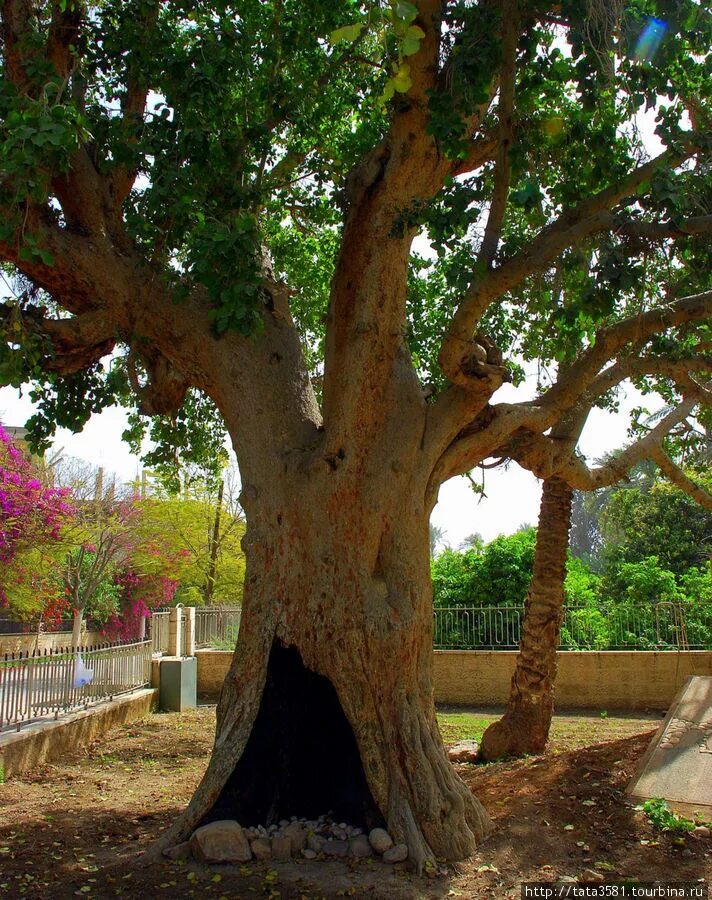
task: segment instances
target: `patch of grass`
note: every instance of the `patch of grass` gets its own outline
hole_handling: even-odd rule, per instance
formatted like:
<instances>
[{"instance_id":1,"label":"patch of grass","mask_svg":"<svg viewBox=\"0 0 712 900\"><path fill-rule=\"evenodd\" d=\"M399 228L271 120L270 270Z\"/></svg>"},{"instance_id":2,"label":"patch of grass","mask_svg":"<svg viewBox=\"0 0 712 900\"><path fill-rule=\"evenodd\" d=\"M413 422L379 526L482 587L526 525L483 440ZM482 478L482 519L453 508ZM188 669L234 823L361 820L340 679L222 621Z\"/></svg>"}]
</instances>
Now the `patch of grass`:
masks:
<instances>
[{"instance_id":1,"label":"patch of grass","mask_svg":"<svg viewBox=\"0 0 712 900\"><path fill-rule=\"evenodd\" d=\"M652 825L660 830L678 834L684 834L691 831L696 827L694 822L670 810L666 801L660 797L643 802L642 807Z\"/></svg>"},{"instance_id":2,"label":"patch of grass","mask_svg":"<svg viewBox=\"0 0 712 900\"><path fill-rule=\"evenodd\" d=\"M99 763L103 766L108 766L120 763L121 761L120 757L117 754L105 753L99 755Z\"/></svg>"},{"instance_id":3,"label":"patch of grass","mask_svg":"<svg viewBox=\"0 0 712 900\"><path fill-rule=\"evenodd\" d=\"M490 723L496 720L500 716L483 717L471 713L461 712L454 713L438 712L437 717L443 740L446 744L454 743L464 740L480 740L485 730Z\"/></svg>"},{"instance_id":4,"label":"patch of grass","mask_svg":"<svg viewBox=\"0 0 712 900\"><path fill-rule=\"evenodd\" d=\"M4 784L5 780L4 771L4 767L1 761L0 762L0 784Z\"/></svg>"},{"instance_id":5,"label":"patch of grass","mask_svg":"<svg viewBox=\"0 0 712 900\"><path fill-rule=\"evenodd\" d=\"M614 713L609 713L604 717L591 711L590 713L554 715L551 725L549 751L553 753L571 750L604 741L616 740L640 733L657 726L659 717L642 715L638 716L618 716ZM480 741L486 726L500 718L501 713L481 710L456 710L438 709L437 716L441 734L446 745L469 739Z\"/></svg>"}]
</instances>

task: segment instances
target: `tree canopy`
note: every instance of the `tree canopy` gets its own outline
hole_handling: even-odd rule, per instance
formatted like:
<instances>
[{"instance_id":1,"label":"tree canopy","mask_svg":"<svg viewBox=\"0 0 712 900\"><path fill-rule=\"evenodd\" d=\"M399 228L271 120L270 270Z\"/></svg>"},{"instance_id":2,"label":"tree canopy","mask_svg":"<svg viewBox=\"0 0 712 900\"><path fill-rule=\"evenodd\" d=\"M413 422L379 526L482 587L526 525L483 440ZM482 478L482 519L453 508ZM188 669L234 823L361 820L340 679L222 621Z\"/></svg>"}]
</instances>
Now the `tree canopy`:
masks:
<instances>
[{"instance_id":1,"label":"tree canopy","mask_svg":"<svg viewBox=\"0 0 712 900\"><path fill-rule=\"evenodd\" d=\"M407 328L411 364L431 399L438 481L503 448L540 474L555 463L543 433L587 394L589 403L611 402L609 393L624 377L701 397L689 374L703 371L709 296L680 300L709 286L709 14L695 2L571 3L359 3L219 2L164 6L147 0L88 5L76 0L54 4L15 0L3 6L1 253L16 273L16 295L3 306L0 377L6 384L34 380L39 410L30 423L38 445L60 424L78 429L91 413L117 400L154 415L155 463L170 464L177 446L188 459L215 460L223 429L211 406L222 398L177 321L192 321L205 344L232 356L246 388L257 361L236 348L268 342L264 319L293 319L316 397L328 406L328 384L364 382L373 354L346 351L361 345L383 303L371 344L389 346ZM349 239L368 245L367 234L405 249L419 233L407 278L389 301L357 297L344 259ZM474 413L505 379L521 380L524 360L538 360L541 373L537 408L496 409L497 429L471 428ZM652 159L640 132L642 111L655 113L661 152ZM174 320L171 347L156 334L166 316ZM360 312L339 336L340 323L351 304ZM134 416L130 435L136 443L146 427ZM582 485L588 476L571 463L569 474ZM372 378L386 384L386 370L376 365ZM117 354L108 368L99 361L113 350ZM543 366L560 368L549 380Z\"/></svg>"}]
</instances>

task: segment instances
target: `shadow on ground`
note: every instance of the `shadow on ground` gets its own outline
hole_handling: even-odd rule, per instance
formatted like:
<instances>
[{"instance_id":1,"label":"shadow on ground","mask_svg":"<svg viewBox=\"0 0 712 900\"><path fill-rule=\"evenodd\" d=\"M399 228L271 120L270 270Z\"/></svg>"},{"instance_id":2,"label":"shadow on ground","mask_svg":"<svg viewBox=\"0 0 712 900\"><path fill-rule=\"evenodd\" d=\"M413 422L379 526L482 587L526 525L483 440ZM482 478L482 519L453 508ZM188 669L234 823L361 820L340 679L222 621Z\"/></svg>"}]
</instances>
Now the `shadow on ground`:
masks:
<instances>
[{"instance_id":1,"label":"shadow on ground","mask_svg":"<svg viewBox=\"0 0 712 900\"><path fill-rule=\"evenodd\" d=\"M164 896L168 898L199 897L268 897L289 900L365 896L398 900L417 897L437 899L449 896L452 878L442 876L435 879L420 878L402 869L377 862L295 861L284 863L253 863L243 866L232 865L210 866L166 860L144 868L141 857L157 833L167 827L178 812L178 808L136 816L117 816L70 808L55 816L49 828L47 821L33 822L21 828L0 827L0 846L2 853L0 893L11 897L46 898L81 896L89 898L140 897Z\"/></svg>"}]
</instances>

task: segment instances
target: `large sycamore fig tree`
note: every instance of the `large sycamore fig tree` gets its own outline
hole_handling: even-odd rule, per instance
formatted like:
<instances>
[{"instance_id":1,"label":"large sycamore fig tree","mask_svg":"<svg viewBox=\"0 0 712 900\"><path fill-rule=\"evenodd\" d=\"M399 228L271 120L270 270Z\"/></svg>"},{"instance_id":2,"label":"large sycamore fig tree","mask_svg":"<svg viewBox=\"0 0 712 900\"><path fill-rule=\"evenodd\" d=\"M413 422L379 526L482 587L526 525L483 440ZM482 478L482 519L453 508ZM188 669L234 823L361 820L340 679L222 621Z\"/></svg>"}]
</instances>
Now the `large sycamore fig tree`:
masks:
<instances>
[{"instance_id":1,"label":"large sycamore fig tree","mask_svg":"<svg viewBox=\"0 0 712 900\"><path fill-rule=\"evenodd\" d=\"M15 275L16 294L3 306L2 378L12 384L33 380L40 409L32 424L39 439L57 423L79 427L93 409L134 396L141 414L162 416L166 434L186 446L196 422L216 408L230 435L240 466L247 523L244 604L238 647L218 706L216 742L208 769L189 806L159 846L179 841L208 816L231 815L247 823L333 808L367 823L383 821L416 863L467 857L488 830L487 814L447 763L433 708L428 521L441 484L515 443L522 460L542 476L581 477L586 466L549 431L608 379L613 390L631 358L644 358L643 379L674 360L673 382L692 403L704 398L712 297L706 268L686 263L703 257L710 216L708 97L709 16L696 2L585 2L308 0L39 2L4 0L2 7L0 253ZM505 380L522 380L522 360L555 359L526 402L505 402L495 396ZM657 151L647 154L636 118L646 107L657 121ZM665 248L665 290L653 288L661 266L646 264L649 247ZM561 292L561 279L580 289Z\"/></svg>"}]
</instances>

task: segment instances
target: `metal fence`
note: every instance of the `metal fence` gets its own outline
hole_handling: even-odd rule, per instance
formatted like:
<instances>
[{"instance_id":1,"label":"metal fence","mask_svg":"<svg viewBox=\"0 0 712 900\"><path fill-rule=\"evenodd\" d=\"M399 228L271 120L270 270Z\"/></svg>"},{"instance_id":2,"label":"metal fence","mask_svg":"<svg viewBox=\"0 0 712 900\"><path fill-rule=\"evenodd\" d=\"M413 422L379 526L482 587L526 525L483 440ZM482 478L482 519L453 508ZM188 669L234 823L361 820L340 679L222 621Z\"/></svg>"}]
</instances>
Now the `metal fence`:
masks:
<instances>
[{"instance_id":1,"label":"metal fence","mask_svg":"<svg viewBox=\"0 0 712 900\"><path fill-rule=\"evenodd\" d=\"M643 650L712 649L712 612L689 611L683 603L661 602L645 608L617 606L608 609L568 606L564 609L561 631L560 650L596 650L633 649ZM519 645L524 617L524 606L484 606L439 608L434 610L434 648L439 649L516 649Z\"/></svg>"},{"instance_id":2,"label":"metal fence","mask_svg":"<svg viewBox=\"0 0 712 900\"><path fill-rule=\"evenodd\" d=\"M241 607L210 607L196 609L196 647L201 648L214 647L234 650L240 625Z\"/></svg>"},{"instance_id":3,"label":"metal fence","mask_svg":"<svg viewBox=\"0 0 712 900\"><path fill-rule=\"evenodd\" d=\"M647 607L612 606L608 608L565 606L563 615L560 644L561 650L641 650L712 649L712 610L688 609L684 603L661 602ZM433 645L435 649L518 649L524 617L524 606L480 606L438 608L433 611ZM196 608L195 617L195 646L199 648L234 649L240 625L241 608ZM168 647L170 611L153 612L151 623L151 635L154 652L166 652ZM183 637L184 655L187 636L184 617Z\"/></svg>"},{"instance_id":4,"label":"metal fence","mask_svg":"<svg viewBox=\"0 0 712 900\"><path fill-rule=\"evenodd\" d=\"M237 641L241 615L241 607L209 607L195 609L195 647L199 649L209 648L218 649L233 649ZM151 638L154 653L167 653L169 645L170 610L153 611L151 618ZM188 643L187 614L184 610L181 615L182 621L182 655L188 655Z\"/></svg>"},{"instance_id":5,"label":"metal fence","mask_svg":"<svg viewBox=\"0 0 712 900\"><path fill-rule=\"evenodd\" d=\"M159 610L152 613L150 621L150 636L152 644L152 649L154 653L167 652L169 641L169 620L170 612L167 610Z\"/></svg>"},{"instance_id":6,"label":"metal fence","mask_svg":"<svg viewBox=\"0 0 712 900\"><path fill-rule=\"evenodd\" d=\"M110 644L76 650L70 648L28 653L21 652L0 657L0 731L21 726L45 717L75 710L106 699L147 686L150 682L152 649L150 640L127 644Z\"/></svg>"}]
</instances>

